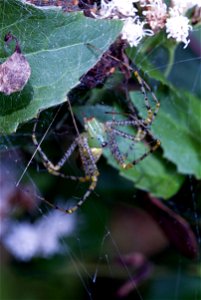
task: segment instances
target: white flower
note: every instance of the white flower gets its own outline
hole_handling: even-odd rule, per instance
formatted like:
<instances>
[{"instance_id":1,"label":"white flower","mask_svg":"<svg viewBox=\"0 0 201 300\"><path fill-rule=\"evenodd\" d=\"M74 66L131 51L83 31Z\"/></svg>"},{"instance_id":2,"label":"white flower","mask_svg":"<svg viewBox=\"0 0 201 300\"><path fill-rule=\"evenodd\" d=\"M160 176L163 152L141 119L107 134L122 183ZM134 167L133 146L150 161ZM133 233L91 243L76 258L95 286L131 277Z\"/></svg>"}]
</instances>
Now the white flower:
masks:
<instances>
[{"instance_id":1,"label":"white flower","mask_svg":"<svg viewBox=\"0 0 201 300\"><path fill-rule=\"evenodd\" d=\"M201 1L199 0L190 0L192 1L187 1L191 3L191 7L196 6L201 7Z\"/></svg>"},{"instance_id":2,"label":"white flower","mask_svg":"<svg viewBox=\"0 0 201 300\"><path fill-rule=\"evenodd\" d=\"M179 12L174 9L171 9L170 7L170 18L167 19L166 24L166 29L167 37L175 39L178 42L182 42L185 44L184 48L186 48L190 41L191 40L187 39L189 32L192 28L191 24L190 26L189 24L189 20L188 18L184 16L179 14Z\"/></svg>"},{"instance_id":3,"label":"white flower","mask_svg":"<svg viewBox=\"0 0 201 300\"><path fill-rule=\"evenodd\" d=\"M175 10L176 8L180 14L184 14L190 9L195 6L201 7L201 1L199 0L190 0L192 1L188 0L184 1L185 0L172 0L172 6Z\"/></svg>"},{"instance_id":4,"label":"white flower","mask_svg":"<svg viewBox=\"0 0 201 300\"><path fill-rule=\"evenodd\" d=\"M62 252L63 248L60 242L60 238L71 234L75 227L75 215L67 215L58 211L51 211L48 215L38 220L32 224L27 222L15 223L10 223L7 227L8 234L4 236L3 241L5 246L16 258L20 260L27 261L35 257L48 257L58 253Z\"/></svg>"},{"instance_id":5,"label":"white flower","mask_svg":"<svg viewBox=\"0 0 201 300\"><path fill-rule=\"evenodd\" d=\"M21 222L23 223L12 223L10 232L4 238L3 242L7 249L18 259L25 261L27 261L34 257L37 253L38 249L39 239L38 232L37 232L32 224L25 222Z\"/></svg>"},{"instance_id":6,"label":"white flower","mask_svg":"<svg viewBox=\"0 0 201 300\"><path fill-rule=\"evenodd\" d=\"M146 0L140 0L140 3L141 7L146 6L148 1Z\"/></svg>"},{"instance_id":7,"label":"white flower","mask_svg":"<svg viewBox=\"0 0 201 300\"><path fill-rule=\"evenodd\" d=\"M130 15L134 16L137 11L138 10L134 7L134 3L137 2L139 2L139 0L113 0L111 1L115 4L114 5L118 11L120 13L125 16L132 16Z\"/></svg>"},{"instance_id":8,"label":"white flower","mask_svg":"<svg viewBox=\"0 0 201 300\"><path fill-rule=\"evenodd\" d=\"M57 210L51 210L50 213L45 216L37 221L36 224L37 228L43 232L48 232L52 234L50 235L55 235L59 237L64 235L68 235L72 232L75 227L75 214L68 215Z\"/></svg>"},{"instance_id":9,"label":"white flower","mask_svg":"<svg viewBox=\"0 0 201 300\"><path fill-rule=\"evenodd\" d=\"M162 0L101 0L100 4L100 8L96 14L94 13L94 17L103 19L107 18L112 19L119 19L123 21L124 25L121 33L121 37L128 42L130 46L137 46L144 36L152 36L152 35L162 29L166 26L167 37L175 39L178 42L183 42L186 48L189 42L188 36L189 32L192 28L189 24L189 19L183 15L190 8L196 5L201 6L201 0L185 0L172 0L168 11L166 2ZM140 21L138 13L144 17L144 20ZM149 25L150 29L144 29L145 24ZM135 5L133 5L138 2L139 12Z\"/></svg>"},{"instance_id":10,"label":"white flower","mask_svg":"<svg viewBox=\"0 0 201 300\"><path fill-rule=\"evenodd\" d=\"M99 14L100 18L120 18L132 16L136 16L135 15L137 11L133 4L136 2L139 2L139 0L110 0L112 1L105 0L101 0L101 7L99 11Z\"/></svg>"},{"instance_id":11,"label":"white flower","mask_svg":"<svg viewBox=\"0 0 201 300\"><path fill-rule=\"evenodd\" d=\"M139 18L137 17L135 18L129 18L125 20L123 28L121 34L123 39L127 40L129 44L131 47L134 46L136 47L145 35L151 36L153 35L153 31L149 29L144 29L145 22L140 22Z\"/></svg>"},{"instance_id":12,"label":"white flower","mask_svg":"<svg viewBox=\"0 0 201 300\"><path fill-rule=\"evenodd\" d=\"M59 239L63 236L65 236L70 235L75 227L75 215L67 215L58 211L54 210L56 211L51 211L48 215L37 221L35 225L39 236L40 236L40 242L38 251L42 256L46 257L62 251L62 247L59 241Z\"/></svg>"},{"instance_id":13,"label":"white flower","mask_svg":"<svg viewBox=\"0 0 201 300\"><path fill-rule=\"evenodd\" d=\"M40 242L38 246L38 256L41 256L46 258L54 255L55 254L62 252L62 246L59 240L59 237L51 234L51 230L50 232L44 230L43 232L42 230L42 235L40 239ZM38 232L37 230L38 234L40 234L39 230Z\"/></svg>"},{"instance_id":14,"label":"white flower","mask_svg":"<svg viewBox=\"0 0 201 300\"><path fill-rule=\"evenodd\" d=\"M167 5L161 0L155 0L151 1L151 0L149 2L149 4L145 5L145 10L143 11L143 15L145 15L146 19L152 30L157 31L158 29L162 29L165 25L165 23L167 15Z\"/></svg>"}]
</instances>

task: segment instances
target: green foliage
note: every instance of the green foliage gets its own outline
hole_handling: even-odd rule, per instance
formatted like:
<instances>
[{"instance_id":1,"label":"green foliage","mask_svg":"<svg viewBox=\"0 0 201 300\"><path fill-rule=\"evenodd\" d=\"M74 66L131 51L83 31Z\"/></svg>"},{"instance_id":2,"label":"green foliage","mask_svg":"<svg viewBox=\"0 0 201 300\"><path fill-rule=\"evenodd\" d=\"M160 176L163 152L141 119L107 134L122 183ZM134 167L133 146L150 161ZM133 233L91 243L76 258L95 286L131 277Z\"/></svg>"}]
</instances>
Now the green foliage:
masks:
<instances>
[{"instance_id":1,"label":"green foliage","mask_svg":"<svg viewBox=\"0 0 201 300\"><path fill-rule=\"evenodd\" d=\"M27 121L36 116L38 111L53 106L60 104L66 101L66 94L79 83L79 78L96 64L103 52L105 52L118 35L122 26L120 21L100 21L85 17L80 13L65 14L61 11L55 10L44 10L38 9L29 5L24 5L19 1L12 0L10 1L0 1L0 8L1 31L0 38L0 59L2 63L6 58L6 50L4 46L4 35L10 31L19 41L22 52L27 59L31 67L31 77L28 83L22 92L15 93L9 96L0 93L0 132L5 133L11 133L16 130L19 124ZM87 45L88 42L101 50L98 52L93 52Z\"/></svg>"},{"instance_id":2,"label":"green foliage","mask_svg":"<svg viewBox=\"0 0 201 300\"><path fill-rule=\"evenodd\" d=\"M59 10L42 10L13 0L0 2L1 14L1 46L0 55L2 63L9 55L3 41L5 34L9 31L18 38L23 53L31 65L31 78L23 91L7 96L0 92L0 129L2 133L10 133L16 130L19 124L27 121L35 116L39 110L54 106L66 101L66 94L79 83L79 78L98 62L102 54L118 36L122 25L117 21L95 20L85 17L80 13L65 14ZM148 69L149 77L157 81L162 85L158 89L157 93L161 106L159 113L152 127L153 134L161 140L161 147L164 152L151 155L134 168L130 170L122 171L113 158L109 151L104 151L105 156L110 164L119 170L120 174L134 182L136 187L150 192L154 195L167 199L176 194L183 182L185 174L195 175L196 178L201 178L201 171L199 165L200 156L199 152L200 146L199 136L201 131L200 118L201 107L199 99L191 93L177 89L165 75L160 71L161 67L154 68L152 61L160 61L161 54L169 69L163 70L166 75L170 72L169 67L174 57L175 45L169 41L161 34L145 41L139 53L133 49L128 50L128 56L138 64L141 70L146 74ZM106 120L105 111L112 109L111 104L109 108L103 105L88 105L82 106L76 111L81 121L83 114L96 117L101 120ZM95 103L107 98L108 85L106 84L102 89L93 91L88 97L88 103ZM138 92L131 92L130 96L142 117L145 112L142 95ZM113 93L112 98L113 103L118 103L118 94ZM146 54L151 48L156 49L155 53L151 52L148 59ZM120 140L120 148L125 147L125 141ZM91 44L100 50L94 50L86 44ZM111 84L117 85L119 81L114 80ZM161 47L154 47L158 42Z\"/></svg>"},{"instance_id":3,"label":"green foliage","mask_svg":"<svg viewBox=\"0 0 201 300\"><path fill-rule=\"evenodd\" d=\"M177 167L179 173L194 175L197 179L201 179L201 172L200 163L201 155L200 151L201 147L201 143L200 139L201 133L201 124L200 120L201 106L200 100L191 94L186 92L176 91L171 90L165 94L161 94L161 100L162 98L160 114L156 122L153 127L153 130L161 140L161 144L164 151L164 157L173 162Z\"/></svg>"},{"instance_id":4,"label":"green foliage","mask_svg":"<svg viewBox=\"0 0 201 300\"><path fill-rule=\"evenodd\" d=\"M175 166L164 158L162 154L156 153L149 156L134 167L128 170L123 170L120 165L118 165L110 151L103 150L103 154L107 159L108 163L114 167L119 171L121 175L135 183L135 187L151 192L154 196L161 197L165 199L169 198L176 194L179 189L184 181L184 177L177 173ZM86 105L75 109L76 114L82 123L82 115L89 117L93 114L98 120L106 121L106 115L108 119L112 119L104 113L108 111L111 111L111 107L102 105L88 106ZM135 145L134 151L128 151L128 160L132 161L135 159L135 155L145 153L143 152L147 150L141 145ZM118 145L121 150L125 152L127 145L128 141L124 139L118 139ZM141 94L139 98L139 93L136 93L138 100L143 101ZM129 132L130 134L134 134L134 130L130 129ZM157 139L159 136L158 132L156 132ZM141 107L141 102L139 106Z\"/></svg>"},{"instance_id":5,"label":"green foliage","mask_svg":"<svg viewBox=\"0 0 201 300\"><path fill-rule=\"evenodd\" d=\"M184 174L190 174L195 175L199 180L201 177L201 170L199 164L201 158L199 149L201 148L200 140L201 130L200 116L201 108L201 103L198 98L187 92L182 92L172 88L170 89L166 89L157 94L159 99L160 99L161 105L160 111L152 127L154 133L161 141L161 146L164 152L164 157L175 164L179 173ZM134 92L131 95L133 103L142 111L142 99L138 93Z\"/></svg>"}]
</instances>

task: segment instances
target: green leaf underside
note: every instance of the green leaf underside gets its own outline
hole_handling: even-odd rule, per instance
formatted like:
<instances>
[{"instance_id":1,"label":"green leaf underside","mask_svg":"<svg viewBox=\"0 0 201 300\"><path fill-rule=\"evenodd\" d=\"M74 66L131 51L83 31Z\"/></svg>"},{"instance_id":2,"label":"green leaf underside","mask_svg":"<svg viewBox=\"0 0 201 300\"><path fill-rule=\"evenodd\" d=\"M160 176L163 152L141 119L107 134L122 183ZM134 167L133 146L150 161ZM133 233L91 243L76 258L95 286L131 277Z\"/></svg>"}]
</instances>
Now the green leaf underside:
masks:
<instances>
[{"instance_id":1,"label":"green leaf underside","mask_svg":"<svg viewBox=\"0 0 201 300\"><path fill-rule=\"evenodd\" d=\"M4 43L4 35L10 31L19 41L22 52L27 59L31 67L31 76L29 82L21 92L15 93L9 96L0 93L0 133L10 133L16 130L19 124L27 121L36 116L37 111L53 106L57 105L66 101L66 94L79 83L79 78L95 65L102 55L115 40L121 31L122 25L121 21L97 20L85 17L80 13L72 13L66 14L57 9L47 10L42 10L15 0L7 1L0 1L0 24L1 28L0 41L0 62L2 63L9 56ZM88 44L94 45L97 51L86 45Z\"/></svg>"},{"instance_id":2,"label":"green leaf underside","mask_svg":"<svg viewBox=\"0 0 201 300\"><path fill-rule=\"evenodd\" d=\"M159 153L155 153L150 155L134 167L128 170L123 170L116 162L113 156L109 150L104 150L103 154L106 158L109 164L119 170L121 175L130 180L134 182L136 187L143 190L149 191L153 195L157 197L161 197L167 199L171 197L176 194L179 189L184 181L184 177L177 173L175 166L162 157ZM102 105L97 105L95 106L88 106L76 107L74 111L79 120L82 122L83 115L87 117L93 116L97 118L102 121L106 121L106 119L112 119L112 115L106 116L105 112L111 111L111 107L106 106ZM118 146L124 153L128 153L128 161L132 161L145 151L145 147L141 144L135 145L133 149L128 150L129 146L129 142L124 138L118 140ZM114 118L118 119L118 116ZM122 129L125 131L125 128Z\"/></svg>"},{"instance_id":3,"label":"green leaf underside","mask_svg":"<svg viewBox=\"0 0 201 300\"><path fill-rule=\"evenodd\" d=\"M176 165L179 173L186 174L195 175L197 179L201 179L201 169L200 165L201 155L201 142L200 138L201 134L201 124L200 120L201 116L201 104L200 100L191 94L186 92L177 92L172 89L163 93L157 95L161 103L161 107L152 127L152 131L156 137L161 140L161 146L164 152L164 157ZM134 92L131 95L133 101L139 110L142 111L142 99L140 99L139 94Z\"/></svg>"}]
</instances>

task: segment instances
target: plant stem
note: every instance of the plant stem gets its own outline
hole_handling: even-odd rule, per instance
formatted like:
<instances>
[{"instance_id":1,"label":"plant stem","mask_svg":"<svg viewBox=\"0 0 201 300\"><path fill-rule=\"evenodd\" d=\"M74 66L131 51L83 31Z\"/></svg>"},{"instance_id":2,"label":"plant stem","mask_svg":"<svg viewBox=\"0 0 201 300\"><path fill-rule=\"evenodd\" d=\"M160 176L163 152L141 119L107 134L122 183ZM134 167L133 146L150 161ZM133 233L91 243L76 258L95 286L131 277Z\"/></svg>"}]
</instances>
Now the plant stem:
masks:
<instances>
[{"instance_id":1,"label":"plant stem","mask_svg":"<svg viewBox=\"0 0 201 300\"><path fill-rule=\"evenodd\" d=\"M168 47L169 60L165 71L164 74L166 78L168 77L172 69L173 63L174 65L174 61L176 46L173 47L173 46L170 47Z\"/></svg>"}]
</instances>

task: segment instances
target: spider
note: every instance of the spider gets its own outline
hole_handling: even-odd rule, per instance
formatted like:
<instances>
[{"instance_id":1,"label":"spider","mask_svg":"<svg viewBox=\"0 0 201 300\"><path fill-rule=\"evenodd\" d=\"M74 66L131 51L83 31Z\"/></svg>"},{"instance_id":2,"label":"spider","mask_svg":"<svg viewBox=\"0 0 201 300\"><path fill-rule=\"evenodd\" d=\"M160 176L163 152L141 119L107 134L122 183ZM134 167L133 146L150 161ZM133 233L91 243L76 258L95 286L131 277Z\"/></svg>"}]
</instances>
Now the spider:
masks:
<instances>
[{"instance_id":1,"label":"spider","mask_svg":"<svg viewBox=\"0 0 201 300\"><path fill-rule=\"evenodd\" d=\"M87 190L75 206L68 209L61 208L55 205L43 198L38 197L54 208L58 209L68 214L75 212L86 200L95 189L98 181L99 173L97 165L97 162L102 154L104 148L108 148L116 161L123 169L128 169L135 165L145 158L159 147L161 141L155 139L147 127L147 121L139 120L135 117L131 117L131 119L125 120L115 120L103 122L98 121L95 117L88 118L84 118L84 123L85 131L80 134L78 130L77 126L71 106L69 99L68 101L69 109L77 134L76 138L56 165L52 163L42 149L40 144L37 140L36 135L36 130L38 121L38 117L34 125L32 137L34 143L41 157L43 164L49 173L63 178L81 182L91 182ZM126 158L119 149L116 137L121 137L136 143L142 141L147 134L151 137L153 144L149 150L136 159L131 162L127 163ZM78 148L84 172L84 176L74 176L63 174L60 170L75 150L77 148ZM115 128L121 126L130 126L128 125L134 126L138 132L134 135L130 134L122 130Z\"/></svg>"},{"instance_id":2,"label":"spider","mask_svg":"<svg viewBox=\"0 0 201 300\"><path fill-rule=\"evenodd\" d=\"M107 53L108 57L115 62L125 67L127 71L132 72L139 84L141 92L143 96L147 114L145 118L140 117L134 105L128 96L127 102L130 113L127 114L127 118L123 120L116 120L112 119L111 121L101 122L94 117L84 118L84 126L85 130L83 133L79 133L70 102L67 98L69 109L77 135L72 143L57 164L53 164L41 148L41 141L39 144L36 137L36 129L39 117L37 119L34 125L32 139L42 159L44 165L48 172L54 175L59 176L65 179L82 182L88 182L90 183L88 188L76 205L68 209L63 209L40 197L44 201L51 206L64 212L70 214L74 212L82 205L95 189L98 181L99 173L97 165L97 162L105 149L109 149L113 157L122 169L129 169L144 159L151 153L155 151L160 145L160 141L154 137L150 130L150 128L160 108L160 104L158 100L147 83L143 80L135 66L130 66L119 58ZM118 144L118 139L119 137L136 144L142 142L146 143L145 137L150 140L150 148L136 159L132 159L129 163L126 155L122 152ZM84 176L78 176L66 175L60 171L63 166L73 153L77 147L78 148L84 173ZM125 128L129 127L133 127L136 132L129 133L121 129L121 127ZM155 104L155 109L152 108L148 94L150 94ZM94 49L94 45L86 44L92 49ZM120 57L122 57L122 52Z\"/></svg>"}]
</instances>

